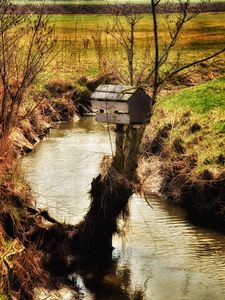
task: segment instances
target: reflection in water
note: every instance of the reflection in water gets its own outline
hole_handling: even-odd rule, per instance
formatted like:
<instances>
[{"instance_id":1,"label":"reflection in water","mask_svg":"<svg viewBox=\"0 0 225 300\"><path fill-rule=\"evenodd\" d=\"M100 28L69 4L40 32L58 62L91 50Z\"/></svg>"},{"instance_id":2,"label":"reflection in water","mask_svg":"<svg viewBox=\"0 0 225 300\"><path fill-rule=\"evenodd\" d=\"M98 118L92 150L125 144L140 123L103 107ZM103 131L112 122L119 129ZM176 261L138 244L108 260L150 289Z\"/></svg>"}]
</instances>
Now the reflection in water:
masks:
<instances>
[{"instance_id":1,"label":"reflection in water","mask_svg":"<svg viewBox=\"0 0 225 300\"><path fill-rule=\"evenodd\" d=\"M120 257L108 255L108 257L104 256L94 257L96 258L91 257L82 262L78 262L76 265L76 271L68 276L73 283L82 293L86 290L85 299L94 299L98 300L103 299L112 299L119 300L117 299L126 300L130 299L137 300L142 300L147 299L145 295L145 291L147 287L148 278L147 278L143 287L133 285L132 278L132 274L130 269L128 265L121 267L120 262Z\"/></svg>"},{"instance_id":2,"label":"reflection in water","mask_svg":"<svg viewBox=\"0 0 225 300\"><path fill-rule=\"evenodd\" d=\"M126 235L124 239L115 237L113 242L114 248L113 257L106 260L100 257L94 265L94 260L76 265L74 273L69 275L74 284L79 285L85 294L83 298L89 300L109 299L118 300L128 299L169 300L217 300L225 299L225 242L224 235L204 227L197 227L192 224L185 211L178 207L171 206L161 200L155 199L149 199L153 209L143 200L138 197L133 197L130 204L131 217L129 226L126 230ZM33 188L38 207L47 207L52 215L59 220L75 224L84 216L89 204L88 192L92 178L98 174L98 164L105 153L111 153L111 149L107 130L91 118L87 118L67 124L62 124L61 128L53 131L46 141L40 143L36 150L22 160L22 167Z\"/></svg>"},{"instance_id":3,"label":"reflection in water","mask_svg":"<svg viewBox=\"0 0 225 300\"><path fill-rule=\"evenodd\" d=\"M91 299L101 300L105 299L118 300L116 299L127 300L131 299L136 300L142 300L146 299L145 295L145 291L140 287L133 287L131 277L131 270L126 266L123 268L119 268L118 258L114 257L108 257L100 258L86 260L85 263L79 265L80 270L82 270L78 275L77 271L69 276L70 280L74 282L74 285L82 290L82 292L85 288L88 292L85 297L91 296ZM144 288L146 289L146 284Z\"/></svg>"}]
</instances>

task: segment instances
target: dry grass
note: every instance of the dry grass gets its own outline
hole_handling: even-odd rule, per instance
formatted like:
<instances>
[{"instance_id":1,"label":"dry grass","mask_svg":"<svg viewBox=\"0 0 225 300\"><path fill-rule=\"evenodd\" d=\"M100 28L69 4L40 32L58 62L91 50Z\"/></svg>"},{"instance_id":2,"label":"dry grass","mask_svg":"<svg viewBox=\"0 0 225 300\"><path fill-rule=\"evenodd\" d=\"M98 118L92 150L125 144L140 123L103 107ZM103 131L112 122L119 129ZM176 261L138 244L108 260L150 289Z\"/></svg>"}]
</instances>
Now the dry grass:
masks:
<instances>
[{"instance_id":1,"label":"dry grass","mask_svg":"<svg viewBox=\"0 0 225 300\"><path fill-rule=\"evenodd\" d=\"M23 244L17 239L11 240L2 243L0 255L1 256L0 263L1 276L0 285L0 291L4 291L5 294L16 299L33 299L33 287L37 284L44 284L46 279L44 275L43 271L40 266L40 255L34 247L25 248Z\"/></svg>"},{"instance_id":2,"label":"dry grass","mask_svg":"<svg viewBox=\"0 0 225 300\"><path fill-rule=\"evenodd\" d=\"M12 136L0 139L0 298L4 296L7 299L33 299L33 289L39 285L44 286L49 282L47 276L43 270L41 261L43 254L37 249L37 241L33 239L32 243L28 240L29 234L43 222L40 214L34 215L32 207L32 197L30 189L19 170L18 162L16 160L21 150L15 146L15 141L12 141ZM32 143L34 143L46 134L49 127L53 122L53 118L57 116L57 120L67 120L73 116L74 108L71 97L67 97L67 90L62 89L56 94L62 97L60 100L56 100L48 95L44 95L48 101L42 101L37 105L33 104L32 114L28 114L24 106L20 116L21 120L16 130L20 131L24 139L26 138ZM44 228L42 229L48 231Z\"/></svg>"},{"instance_id":3,"label":"dry grass","mask_svg":"<svg viewBox=\"0 0 225 300\"><path fill-rule=\"evenodd\" d=\"M37 251L36 247L25 239L23 234L31 224L29 220L29 215L26 210L26 205L30 204L30 197L24 195L29 192L17 182L15 182L15 178L13 177L7 180L7 184L1 185L0 214L0 292L9 298L14 297L14 299L33 299L33 288L38 285L47 283L47 278L45 275L41 266L41 254Z\"/></svg>"},{"instance_id":4,"label":"dry grass","mask_svg":"<svg viewBox=\"0 0 225 300\"><path fill-rule=\"evenodd\" d=\"M112 16L96 15L63 15L61 16L52 16L52 20L56 25L56 35L58 39L58 46L57 51L59 52L45 78L52 77L56 77L60 71L61 76L65 78L78 78L82 75L95 77L100 72L108 73L115 69L125 81L128 78L126 62L126 56L119 43L106 33L106 28L112 25ZM178 41L176 49L183 52L181 60L185 63L204 56L223 47L225 30L224 23L224 13L207 13L199 16L188 24L183 30L183 32ZM151 53L148 52L148 43L152 44L153 39L152 24L151 17L146 14L137 26L135 34L135 76L137 80L144 65L150 67L152 63L151 58ZM161 48L168 39L168 35L165 25L165 16L159 15L159 29ZM174 61L176 50L173 50L169 59L168 66ZM146 76L147 69L142 76Z\"/></svg>"},{"instance_id":5,"label":"dry grass","mask_svg":"<svg viewBox=\"0 0 225 300\"><path fill-rule=\"evenodd\" d=\"M12 168L13 163L14 165L14 160L15 156L13 152L12 146L12 142L8 139L10 138L1 138L0 141L0 183L6 182L5 181L5 175L6 177L8 173Z\"/></svg>"}]
</instances>

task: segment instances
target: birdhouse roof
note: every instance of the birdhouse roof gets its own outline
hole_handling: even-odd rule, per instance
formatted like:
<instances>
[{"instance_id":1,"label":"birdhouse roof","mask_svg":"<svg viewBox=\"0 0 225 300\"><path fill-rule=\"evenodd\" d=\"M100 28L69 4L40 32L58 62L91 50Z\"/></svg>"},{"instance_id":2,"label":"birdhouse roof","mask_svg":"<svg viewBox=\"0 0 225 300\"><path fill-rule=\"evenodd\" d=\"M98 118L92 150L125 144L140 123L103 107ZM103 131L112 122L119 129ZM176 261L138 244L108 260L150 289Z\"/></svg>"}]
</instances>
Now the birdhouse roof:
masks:
<instances>
[{"instance_id":1,"label":"birdhouse roof","mask_svg":"<svg viewBox=\"0 0 225 300\"><path fill-rule=\"evenodd\" d=\"M112 85L108 85L100 84L95 91L91 96L91 99L95 100L99 100L106 101L104 100L117 101L121 102L120 101L124 102L129 100L133 94L137 91L137 89L139 88L130 86Z\"/></svg>"}]
</instances>

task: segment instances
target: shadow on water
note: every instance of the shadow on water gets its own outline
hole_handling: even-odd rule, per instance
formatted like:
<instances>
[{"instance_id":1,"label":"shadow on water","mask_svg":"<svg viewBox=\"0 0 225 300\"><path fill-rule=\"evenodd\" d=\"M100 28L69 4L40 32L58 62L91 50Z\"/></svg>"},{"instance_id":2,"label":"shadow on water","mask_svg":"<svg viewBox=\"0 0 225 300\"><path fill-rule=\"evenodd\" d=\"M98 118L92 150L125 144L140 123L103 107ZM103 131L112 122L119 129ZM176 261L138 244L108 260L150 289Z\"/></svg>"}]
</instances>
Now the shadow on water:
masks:
<instances>
[{"instance_id":1,"label":"shadow on water","mask_svg":"<svg viewBox=\"0 0 225 300\"><path fill-rule=\"evenodd\" d=\"M76 121L77 128L75 128L75 131L86 133L96 132L100 133L104 131L106 131L107 128L108 127L95 121L96 120L92 117L84 117L77 120ZM73 120L69 122L62 122L60 125L60 132L57 131L57 134L63 133L61 134L67 134L68 132L66 131L70 130L69 131L74 129L74 122Z\"/></svg>"},{"instance_id":2,"label":"shadow on water","mask_svg":"<svg viewBox=\"0 0 225 300\"><path fill-rule=\"evenodd\" d=\"M59 130L54 130L53 133L57 134L57 138L62 138L68 135L69 134L73 134L74 132L73 128L74 129L76 133L89 133L96 132L100 133L105 131L107 130L106 126L96 122L93 117L83 117L83 118L76 120L72 120L68 122L64 122L60 123L59 128ZM74 128L74 121L76 123L77 127L78 128Z\"/></svg>"},{"instance_id":3,"label":"shadow on water","mask_svg":"<svg viewBox=\"0 0 225 300\"><path fill-rule=\"evenodd\" d=\"M91 257L82 262L76 264L76 271L68 276L69 279L73 284L76 290L82 290L87 289L91 295L93 300L103 300L107 299L112 300L142 300L147 299L145 294L147 279L143 287L136 287L132 285L131 271L128 266L120 267L118 257L113 257L110 255L101 255L101 257Z\"/></svg>"}]
</instances>

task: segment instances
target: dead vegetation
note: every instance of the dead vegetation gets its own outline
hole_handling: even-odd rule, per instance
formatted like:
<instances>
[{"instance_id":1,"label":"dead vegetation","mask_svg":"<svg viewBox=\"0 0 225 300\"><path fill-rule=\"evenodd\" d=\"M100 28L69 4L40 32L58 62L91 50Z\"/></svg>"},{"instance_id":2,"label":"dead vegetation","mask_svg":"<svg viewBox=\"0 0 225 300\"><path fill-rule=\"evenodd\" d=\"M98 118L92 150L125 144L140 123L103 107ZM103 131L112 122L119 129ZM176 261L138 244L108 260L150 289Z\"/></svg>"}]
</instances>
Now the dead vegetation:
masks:
<instances>
[{"instance_id":1,"label":"dead vegetation","mask_svg":"<svg viewBox=\"0 0 225 300\"><path fill-rule=\"evenodd\" d=\"M29 187L21 177L16 165L14 164L15 160L11 160L8 165L8 169L4 171L4 178L1 178L0 187L0 295L4 295L5 299L32 300L34 295L34 288L44 288L50 290L60 288L60 283L56 280L56 276L61 276L67 274L71 264L69 257L71 253L71 242L69 236L72 231L72 227L61 224L49 216L48 212L34 209L32 197Z\"/></svg>"},{"instance_id":2,"label":"dead vegetation","mask_svg":"<svg viewBox=\"0 0 225 300\"><path fill-rule=\"evenodd\" d=\"M47 265L52 259L55 253L61 253L55 257L59 262L61 257L67 257L62 250L63 246L59 250L56 246L64 243L61 226L50 217L47 212L38 211L33 208L31 192L29 187L23 179L18 169L18 165L16 159L19 155L32 150L34 145L47 134L55 122L68 120L72 118L74 114L74 105L71 99L71 88L64 85L59 88L50 83L47 89L35 99L35 92L31 90L28 98L33 97L32 106L27 105L21 108L18 125L18 127L13 128L10 137L2 137L0 140L0 296L3 295L7 299L33 299L33 290L39 286L51 288L52 282L50 282L47 270ZM54 243L49 243L55 236L59 237L60 242ZM48 221L48 225L44 224L43 220ZM55 261L50 264L56 267ZM43 246L43 241L45 241L45 249ZM39 230L39 234L34 234Z\"/></svg>"},{"instance_id":3,"label":"dead vegetation","mask_svg":"<svg viewBox=\"0 0 225 300\"><path fill-rule=\"evenodd\" d=\"M18 174L13 158L7 156L7 169L2 170L0 171L5 171L0 183L0 190L1 194L0 199L0 278L0 293L4 293L7 299L33 299L33 288L36 286L45 284L48 282L48 278L40 263L42 257L40 252L38 252L34 244L29 242L25 237L24 234L33 221L30 220L30 217L26 209L26 205L30 205L31 201L31 197L26 185Z\"/></svg>"},{"instance_id":4,"label":"dead vegetation","mask_svg":"<svg viewBox=\"0 0 225 300\"><path fill-rule=\"evenodd\" d=\"M31 246L26 249L23 245L18 239L13 239L15 240L10 241L10 239L6 245L1 245L1 260L0 264L1 276L1 286L0 288L8 298L8 299L12 299L13 296L15 300L16 299L33 299L33 289L38 285L45 285L47 277L43 270L40 266L40 262L41 256L37 252L36 248Z\"/></svg>"},{"instance_id":5,"label":"dead vegetation","mask_svg":"<svg viewBox=\"0 0 225 300\"><path fill-rule=\"evenodd\" d=\"M165 84L161 93L163 95L167 94L171 92L173 93L184 88L199 85L208 81L212 80L217 77L224 74L225 70L223 59L217 58L217 59L211 62L203 62L183 74L179 74L178 76L172 78Z\"/></svg>"},{"instance_id":6,"label":"dead vegetation","mask_svg":"<svg viewBox=\"0 0 225 300\"><path fill-rule=\"evenodd\" d=\"M17 125L11 131L10 138L14 146L14 150L15 154L24 154L33 150L35 144L47 135L52 127L56 126L58 122L71 120L73 118L75 110L75 105L72 99L72 95L73 87L67 82L50 81L40 93L32 89L29 92L26 96L26 102L20 113Z\"/></svg>"}]
</instances>

